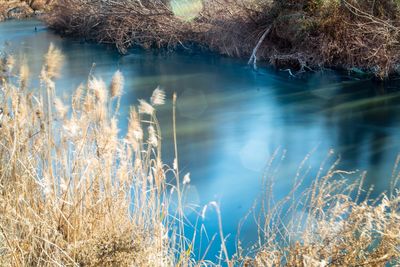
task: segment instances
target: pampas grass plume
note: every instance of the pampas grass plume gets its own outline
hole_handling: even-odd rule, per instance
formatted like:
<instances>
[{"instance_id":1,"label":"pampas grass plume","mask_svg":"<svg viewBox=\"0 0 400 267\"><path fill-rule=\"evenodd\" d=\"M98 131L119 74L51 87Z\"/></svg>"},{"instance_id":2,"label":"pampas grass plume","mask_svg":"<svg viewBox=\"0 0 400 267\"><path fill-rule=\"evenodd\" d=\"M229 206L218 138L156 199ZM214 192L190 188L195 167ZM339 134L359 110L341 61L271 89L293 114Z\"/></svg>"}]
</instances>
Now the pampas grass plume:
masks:
<instances>
[{"instance_id":1,"label":"pampas grass plume","mask_svg":"<svg viewBox=\"0 0 400 267\"><path fill-rule=\"evenodd\" d=\"M66 115L68 111L68 107L60 100L62 99L56 98L54 100L54 105L57 113L60 118L64 118Z\"/></svg>"},{"instance_id":2,"label":"pampas grass plume","mask_svg":"<svg viewBox=\"0 0 400 267\"><path fill-rule=\"evenodd\" d=\"M11 72L14 67L15 63L15 58L13 56L9 55L8 57L7 55L6 62L6 66L9 72Z\"/></svg>"},{"instance_id":3,"label":"pampas grass plume","mask_svg":"<svg viewBox=\"0 0 400 267\"><path fill-rule=\"evenodd\" d=\"M165 92L161 89L158 86L153 92L152 96L151 97L151 103L153 106L157 106L162 105L165 103Z\"/></svg>"},{"instance_id":4,"label":"pampas grass plume","mask_svg":"<svg viewBox=\"0 0 400 267\"><path fill-rule=\"evenodd\" d=\"M153 106L151 105L146 101L142 99L140 99L139 102L139 113L151 115L153 115L154 111L155 111Z\"/></svg>"},{"instance_id":5,"label":"pampas grass plume","mask_svg":"<svg viewBox=\"0 0 400 267\"><path fill-rule=\"evenodd\" d=\"M157 147L158 145L158 140L156 134L156 132L153 126L149 126L148 128L148 132L149 136L148 139L148 143L154 147Z\"/></svg>"},{"instance_id":6,"label":"pampas grass plume","mask_svg":"<svg viewBox=\"0 0 400 267\"><path fill-rule=\"evenodd\" d=\"M64 60L64 57L60 50L58 49L51 43L48 51L45 57L45 70L49 79L52 79L58 77L61 73L61 67Z\"/></svg>"},{"instance_id":7,"label":"pampas grass plume","mask_svg":"<svg viewBox=\"0 0 400 267\"><path fill-rule=\"evenodd\" d=\"M111 93L111 97L113 98L121 96L122 94L124 83L124 78L121 72L119 71L120 70L116 71L112 78L110 91Z\"/></svg>"},{"instance_id":8,"label":"pampas grass plume","mask_svg":"<svg viewBox=\"0 0 400 267\"><path fill-rule=\"evenodd\" d=\"M100 78L95 78L95 77L91 79L90 78L88 87L92 90L95 96L97 101L102 104L103 102L104 104L107 100L107 94L106 85L104 81Z\"/></svg>"},{"instance_id":9,"label":"pampas grass plume","mask_svg":"<svg viewBox=\"0 0 400 267\"><path fill-rule=\"evenodd\" d=\"M20 67L19 71L20 85L21 89L25 89L28 85L29 75L30 77L30 71L28 65L24 61Z\"/></svg>"}]
</instances>

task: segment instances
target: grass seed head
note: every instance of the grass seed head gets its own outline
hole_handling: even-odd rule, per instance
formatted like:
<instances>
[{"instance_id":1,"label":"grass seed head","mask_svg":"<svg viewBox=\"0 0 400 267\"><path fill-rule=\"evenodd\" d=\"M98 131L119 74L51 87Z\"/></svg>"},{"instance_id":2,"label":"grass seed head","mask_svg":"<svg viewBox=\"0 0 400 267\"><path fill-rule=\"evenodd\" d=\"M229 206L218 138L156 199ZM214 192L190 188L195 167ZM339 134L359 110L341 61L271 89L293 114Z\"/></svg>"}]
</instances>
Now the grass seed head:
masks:
<instances>
[{"instance_id":1,"label":"grass seed head","mask_svg":"<svg viewBox=\"0 0 400 267\"><path fill-rule=\"evenodd\" d=\"M64 61L64 57L60 50L58 49L51 43L48 51L46 55L45 56L45 64L44 68L48 78L51 79L58 77L61 73L61 69L63 61Z\"/></svg>"},{"instance_id":2,"label":"grass seed head","mask_svg":"<svg viewBox=\"0 0 400 267\"><path fill-rule=\"evenodd\" d=\"M96 101L100 104L105 104L107 100L108 94L107 95L106 85L104 81L100 78L99 78L94 77L89 80L89 89L91 89L95 97Z\"/></svg>"},{"instance_id":3,"label":"grass seed head","mask_svg":"<svg viewBox=\"0 0 400 267\"><path fill-rule=\"evenodd\" d=\"M119 71L120 70L116 71L112 78L110 92L111 90L111 97L113 98L121 96L123 91L124 83L124 78L121 72Z\"/></svg>"},{"instance_id":4,"label":"grass seed head","mask_svg":"<svg viewBox=\"0 0 400 267\"><path fill-rule=\"evenodd\" d=\"M139 102L139 113L144 114L153 115L155 110L153 106L151 105L146 101L142 99L140 99Z\"/></svg>"},{"instance_id":5,"label":"grass seed head","mask_svg":"<svg viewBox=\"0 0 400 267\"><path fill-rule=\"evenodd\" d=\"M153 91L151 98L151 103L153 106L157 106L162 105L165 103L165 92L158 87Z\"/></svg>"}]
</instances>

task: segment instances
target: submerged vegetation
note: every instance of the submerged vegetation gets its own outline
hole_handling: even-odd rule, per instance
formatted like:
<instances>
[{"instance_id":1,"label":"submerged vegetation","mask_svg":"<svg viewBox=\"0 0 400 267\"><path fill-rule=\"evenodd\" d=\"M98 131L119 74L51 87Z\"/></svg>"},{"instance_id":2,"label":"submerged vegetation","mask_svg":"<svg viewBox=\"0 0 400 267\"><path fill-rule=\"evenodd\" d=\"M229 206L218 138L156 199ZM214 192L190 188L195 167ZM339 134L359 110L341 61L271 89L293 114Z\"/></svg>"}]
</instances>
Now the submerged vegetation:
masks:
<instances>
[{"instance_id":1,"label":"submerged vegetation","mask_svg":"<svg viewBox=\"0 0 400 267\"><path fill-rule=\"evenodd\" d=\"M112 43L124 54L130 46L137 45L145 47L161 47L174 48L180 46L185 48L193 44L231 56L250 58L249 63L256 64L257 60L268 61L280 68L290 68L293 73L329 67L372 73L379 78L384 79L399 73L400 42L400 2L395 0L376 1L360 0L214 0L191 1L141 0L137 1L57 0L47 19L48 25L59 32L105 43Z\"/></svg>"},{"instance_id":2,"label":"submerged vegetation","mask_svg":"<svg viewBox=\"0 0 400 267\"><path fill-rule=\"evenodd\" d=\"M161 159L161 134L156 115L158 106L164 104L166 94L157 87L149 101L140 100L138 108L131 108L127 133L121 136L118 127L119 103L125 79L118 70L109 85L91 74L87 83L78 87L70 100L60 99L56 93L55 80L61 73L62 53L51 45L40 75L40 89L32 90L29 85L29 67L24 64L17 64L12 56L4 56L0 62L1 93L0 100L0 266L206 266L219 264L196 259L204 259L204 255L195 255L196 234L192 237L186 236L182 196L185 186L191 180L185 175L181 180L176 149L175 161L171 169ZM252 248L239 248L234 256L230 255L225 246L221 222L220 233L222 242L220 262L229 266L379 266L400 263L400 226L399 157L395 165L390 192L375 199L370 198L371 191L363 191L364 176L354 184L345 178L352 173L336 170L336 164L330 167L323 164L311 187L305 191L300 191L301 185L309 174L299 171L292 192L278 203L273 196L274 168L267 169L261 197L253 211L259 230L259 239ZM173 111L178 98L173 96ZM218 210L217 203L210 203Z\"/></svg>"}]
</instances>

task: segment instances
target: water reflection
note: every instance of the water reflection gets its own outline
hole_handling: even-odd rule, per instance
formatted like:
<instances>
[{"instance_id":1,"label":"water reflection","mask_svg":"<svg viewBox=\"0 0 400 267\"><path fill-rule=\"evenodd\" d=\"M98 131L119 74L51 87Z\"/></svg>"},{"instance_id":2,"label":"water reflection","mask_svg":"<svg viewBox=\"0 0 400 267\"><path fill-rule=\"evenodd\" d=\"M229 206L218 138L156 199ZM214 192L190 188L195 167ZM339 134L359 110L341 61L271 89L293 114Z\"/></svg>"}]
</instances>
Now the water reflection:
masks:
<instances>
[{"instance_id":1,"label":"water reflection","mask_svg":"<svg viewBox=\"0 0 400 267\"><path fill-rule=\"evenodd\" d=\"M68 94L81 83L85 82L90 70L109 81L115 70L121 69L126 79L125 93L121 103L121 134L125 133L129 108L141 98L148 98L155 87L159 85L166 90L167 96L170 100L174 91L178 94L178 140L181 173L191 172L191 182L187 197L191 203L202 206L213 200L220 203L225 227L224 232L231 235L228 241L228 250L232 252L235 246L234 238L239 220L246 214L260 190L263 167L277 148L286 149L287 153L283 161L275 185L277 198L288 193L299 165L306 155L313 151L307 164L312 168L307 178L308 184L331 148L342 158L339 168L369 171L367 185L375 184L377 194L388 189L390 175L395 158L400 149L399 134L400 94L397 82L381 85L367 81L356 81L333 72L318 73L303 79L293 79L282 73L266 70L257 73L246 67L245 62L211 55L169 53L133 50L130 55L121 57L115 50L75 40L63 39L49 32L36 21L11 21L0 24L0 44L9 42L8 49L18 55L25 54L33 75L39 75L43 56L51 41L66 54L66 62L63 68L63 77L57 81L58 95ZM163 157L168 164L173 162L172 128L172 107L170 101L157 111L163 131ZM210 237L217 231L217 223L211 211L205 221ZM248 224L241 231L246 240L254 240L256 233L254 225ZM218 251L219 247L217 238L212 251ZM187 213L195 219L196 215ZM33 31L36 25L39 31Z\"/></svg>"}]
</instances>

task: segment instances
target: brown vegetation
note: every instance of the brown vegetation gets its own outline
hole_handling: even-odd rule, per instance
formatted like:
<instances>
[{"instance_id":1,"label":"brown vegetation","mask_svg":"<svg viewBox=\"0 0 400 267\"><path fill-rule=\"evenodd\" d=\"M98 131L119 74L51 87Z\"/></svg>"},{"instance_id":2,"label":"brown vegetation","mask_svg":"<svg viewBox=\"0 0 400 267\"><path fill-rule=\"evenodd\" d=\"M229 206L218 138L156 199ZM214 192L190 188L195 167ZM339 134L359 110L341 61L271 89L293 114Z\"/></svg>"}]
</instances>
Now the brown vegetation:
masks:
<instances>
[{"instance_id":1,"label":"brown vegetation","mask_svg":"<svg viewBox=\"0 0 400 267\"><path fill-rule=\"evenodd\" d=\"M372 188L364 192L363 185L366 176L365 172L354 183L349 182L352 172L341 171L336 169L337 162L332 166L327 166L327 173L322 176L322 171L325 167L322 163L320 171L310 187L304 191L298 190L304 181L303 174L308 172L300 168L292 190L282 201L274 202L272 194L273 178L266 180L264 184L265 191L262 200L258 203L262 212L257 220L259 227L259 248L255 256L250 258L241 257L245 266L297 266L301 267L352 266L397 266L400 262L400 193L399 189L400 169L400 157L398 157L394 168L390 191L374 199L370 198Z\"/></svg>"},{"instance_id":2,"label":"brown vegetation","mask_svg":"<svg viewBox=\"0 0 400 267\"><path fill-rule=\"evenodd\" d=\"M181 45L196 44L229 56L248 57L252 56L252 63L258 59L267 60L279 67L289 67L297 71L330 67L350 69L357 68L370 72L381 78L386 78L399 72L400 13L398 1L393 0L379 1L355 0L295 0L203 0L203 9L195 19L189 21L178 18L174 13L168 1L156 0L128 1L58 0L47 21L50 26L60 32L102 42L115 44L123 54L132 45L164 47L172 48Z\"/></svg>"},{"instance_id":3,"label":"brown vegetation","mask_svg":"<svg viewBox=\"0 0 400 267\"><path fill-rule=\"evenodd\" d=\"M125 138L118 138L117 116L123 84L122 76L117 72L109 89L102 80L91 76L86 86L80 86L73 95L70 109L55 93L54 80L60 73L60 65L64 59L60 51L51 46L45 58L45 63L40 76L41 88L35 92L29 90L29 67L23 64L14 72L15 62L9 55L1 60L0 89L0 246L0 266L171 266L178 260L175 256L179 247L184 249L185 240L178 238L174 239L175 244L168 238L169 228L179 229L176 221L169 216L168 199L165 195L168 169L162 162L159 156L160 140L156 125L155 106L162 104L165 98L162 92L156 91L150 104L142 99L138 113L132 108L128 134ZM149 134L144 133L143 126L148 126ZM10 77L18 73L16 81ZM142 124L141 117L145 118L147 122ZM178 212L173 218L181 218ZM174 169L168 173L177 173Z\"/></svg>"},{"instance_id":4,"label":"brown vegetation","mask_svg":"<svg viewBox=\"0 0 400 267\"><path fill-rule=\"evenodd\" d=\"M165 103L165 93L159 89L155 89L149 101L139 100L138 109L131 108L127 134L120 138L118 126L119 103L124 83L123 75L117 71L108 87L101 79L90 75L87 83L77 88L68 106L57 96L54 81L59 75L63 57L59 50L51 45L41 72L39 90L31 91L29 87L29 67L23 64L17 66L12 56L4 56L0 62L0 266L214 266L211 262L195 261L205 255L193 255L195 240L188 240L183 231L184 220L181 196L188 178L180 179L177 150L173 169L168 167L161 160L161 137L156 115L156 107ZM255 210L260 237L254 248L239 249L237 254L230 259L223 240L221 244L221 254L229 266L382 266L400 263L400 195L399 191L400 171L400 156L394 168L390 191L376 199L370 199L370 191L363 191L364 176L354 184L346 178L354 173L336 170L336 164L327 167L323 164L311 187L305 191L299 190L307 174L300 168L292 191L282 201L274 202L273 189L275 171L269 166L262 189L264 193ZM221 239L224 239L222 222L217 204L212 202L217 212ZM177 209L170 208L172 187L177 194ZM173 97L173 109L175 113L176 96Z\"/></svg>"},{"instance_id":5,"label":"brown vegetation","mask_svg":"<svg viewBox=\"0 0 400 267\"><path fill-rule=\"evenodd\" d=\"M360 68L372 72L381 79L398 72L400 49L399 43L400 39L400 22L399 3L395 1L386 1L344 0L342 1L279 1L275 5L278 21L272 33L269 38L272 42L281 44L289 48L285 54L299 54L308 66L322 66L352 68ZM290 30L284 30L289 25Z\"/></svg>"},{"instance_id":6,"label":"brown vegetation","mask_svg":"<svg viewBox=\"0 0 400 267\"><path fill-rule=\"evenodd\" d=\"M68 35L75 35L87 39L95 40L104 43L110 43L115 44L120 51L125 53L126 49L134 45L140 45L144 47L175 47L184 37L188 38L187 33L192 31L192 25L184 22L175 17L171 11L161 0L151 1L112 1L106 2L101 1L97 2L74 0L59 0L55 5L51 14L47 17L47 21L51 27Z\"/></svg>"},{"instance_id":7,"label":"brown vegetation","mask_svg":"<svg viewBox=\"0 0 400 267\"><path fill-rule=\"evenodd\" d=\"M54 0L0 0L0 21L7 19L16 19L30 17L38 12L42 12L49 9L52 4Z\"/></svg>"}]
</instances>

